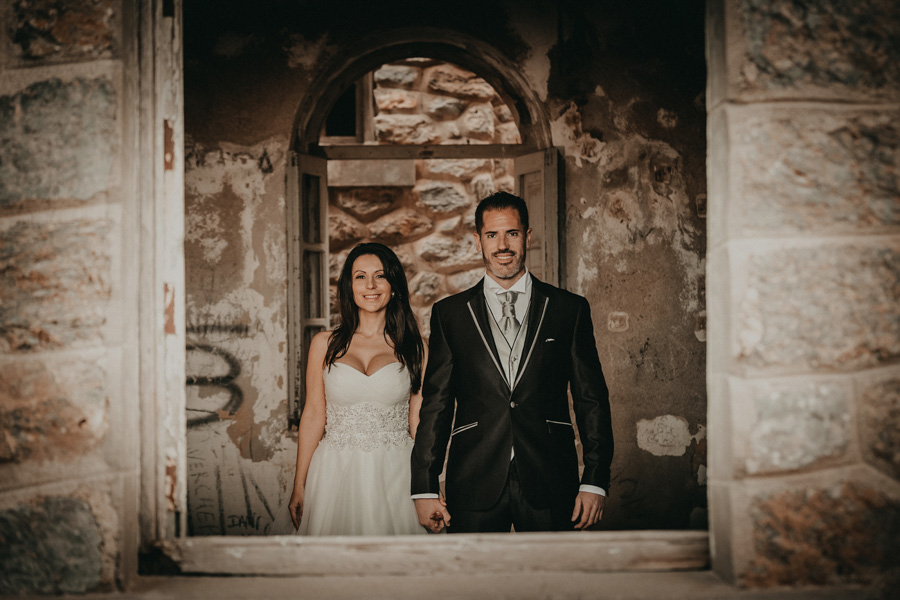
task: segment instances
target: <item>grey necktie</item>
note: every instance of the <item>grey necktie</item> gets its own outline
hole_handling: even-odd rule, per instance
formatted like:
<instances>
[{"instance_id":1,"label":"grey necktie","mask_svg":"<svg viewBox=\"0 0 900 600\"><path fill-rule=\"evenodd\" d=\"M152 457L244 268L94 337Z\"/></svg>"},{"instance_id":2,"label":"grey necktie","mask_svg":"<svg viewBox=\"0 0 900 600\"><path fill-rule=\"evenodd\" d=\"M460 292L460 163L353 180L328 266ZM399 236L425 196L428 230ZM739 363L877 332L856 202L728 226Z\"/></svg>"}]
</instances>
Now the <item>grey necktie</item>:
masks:
<instances>
[{"instance_id":1,"label":"grey necktie","mask_svg":"<svg viewBox=\"0 0 900 600\"><path fill-rule=\"evenodd\" d=\"M499 325L501 330L511 346L514 342L521 325L515 314L515 302L518 292L510 291L505 292L497 295L501 301L502 315Z\"/></svg>"}]
</instances>

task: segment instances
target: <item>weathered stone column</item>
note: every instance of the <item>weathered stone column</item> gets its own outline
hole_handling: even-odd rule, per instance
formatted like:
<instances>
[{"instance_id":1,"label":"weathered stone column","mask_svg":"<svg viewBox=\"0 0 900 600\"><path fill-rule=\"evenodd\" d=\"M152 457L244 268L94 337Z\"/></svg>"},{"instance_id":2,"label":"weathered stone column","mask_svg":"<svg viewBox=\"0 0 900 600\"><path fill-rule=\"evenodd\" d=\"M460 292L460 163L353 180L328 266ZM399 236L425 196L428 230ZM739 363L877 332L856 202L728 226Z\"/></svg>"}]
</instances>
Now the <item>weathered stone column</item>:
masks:
<instances>
[{"instance_id":1,"label":"weathered stone column","mask_svg":"<svg viewBox=\"0 0 900 600\"><path fill-rule=\"evenodd\" d=\"M714 570L744 585L872 583L896 570L900 561L900 226L900 11L891 0L846 3L829 0L720 0L707 3L709 140L708 356L711 534Z\"/></svg>"},{"instance_id":2,"label":"weathered stone column","mask_svg":"<svg viewBox=\"0 0 900 600\"><path fill-rule=\"evenodd\" d=\"M126 234L128 177L123 174L125 95L121 4L116 0L27 2L9 1L0 3L0 179L0 594L71 593L113 589L122 570L133 570L133 551L124 557L121 549L135 539L138 450L134 432L137 419L135 352L127 350L134 332L123 312L131 295L124 284Z\"/></svg>"}]
</instances>

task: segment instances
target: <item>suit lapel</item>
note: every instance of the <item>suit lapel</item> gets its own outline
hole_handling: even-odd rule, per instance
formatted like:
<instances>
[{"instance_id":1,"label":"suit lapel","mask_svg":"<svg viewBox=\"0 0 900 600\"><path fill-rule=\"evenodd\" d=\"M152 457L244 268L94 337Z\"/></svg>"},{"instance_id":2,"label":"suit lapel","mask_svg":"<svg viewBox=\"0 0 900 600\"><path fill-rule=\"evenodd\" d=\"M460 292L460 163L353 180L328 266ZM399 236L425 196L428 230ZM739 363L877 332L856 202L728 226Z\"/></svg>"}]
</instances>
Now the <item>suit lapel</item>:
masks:
<instances>
[{"instance_id":1,"label":"suit lapel","mask_svg":"<svg viewBox=\"0 0 900 600\"><path fill-rule=\"evenodd\" d=\"M547 295L541 291L541 282L532 275L532 296L529 306L527 321L526 336L523 347L523 355L516 374L513 388L517 384L528 364L531 358L537 340L539 339L538 334L544 318L549 302Z\"/></svg>"},{"instance_id":2,"label":"suit lapel","mask_svg":"<svg viewBox=\"0 0 900 600\"><path fill-rule=\"evenodd\" d=\"M512 389L500 364L500 356L495 344L489 321L490 317L487 310L486 301L484 297L483 285L483 281L475 286L467 302L469 310L482 341L489 353L494 364L503 380L506 384L508 388Z\"/></svg>"}]
</instances>

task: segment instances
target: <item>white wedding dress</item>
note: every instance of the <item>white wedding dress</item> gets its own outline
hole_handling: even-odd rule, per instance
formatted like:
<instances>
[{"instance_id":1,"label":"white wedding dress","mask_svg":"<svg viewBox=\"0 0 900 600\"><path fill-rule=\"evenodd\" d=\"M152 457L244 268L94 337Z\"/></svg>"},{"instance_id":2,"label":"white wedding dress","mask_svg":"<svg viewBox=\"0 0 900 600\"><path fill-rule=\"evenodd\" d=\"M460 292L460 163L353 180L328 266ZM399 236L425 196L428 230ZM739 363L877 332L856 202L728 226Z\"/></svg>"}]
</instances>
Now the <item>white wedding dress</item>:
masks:
<instances>
[{"instance_id":1,"label":"white wedding dress","mask_svg":"<svg viewBox=\"0 0 900 600\"><path fill-rule=\"evenodd\" d=\"M409 434L408 414L409 410L410 382L408 370L397 361L368 376L347 364L336 363L326 368L323 374L326 400L326 432L313 455L306 481L303 513L298 534L303 535L383 535L426 534L424 528L419 525L410 491L410 458L413 442Z\"/></svg>"}]
</instances>

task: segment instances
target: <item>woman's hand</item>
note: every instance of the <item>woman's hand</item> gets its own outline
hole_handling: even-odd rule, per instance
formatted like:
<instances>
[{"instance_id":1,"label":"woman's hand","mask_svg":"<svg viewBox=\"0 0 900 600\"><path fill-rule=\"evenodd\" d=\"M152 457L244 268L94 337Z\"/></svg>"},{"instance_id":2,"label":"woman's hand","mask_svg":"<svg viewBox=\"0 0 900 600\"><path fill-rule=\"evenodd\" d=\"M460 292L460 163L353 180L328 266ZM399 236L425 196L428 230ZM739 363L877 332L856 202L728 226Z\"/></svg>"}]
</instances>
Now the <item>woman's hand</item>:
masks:
<instances>
[{"instance_id":1,"label":"woman's hand","mask_svg":"<svg viewBox=\"0 0 900 600\"><path fill-rule=\"evenodd\" d=\"M295 488L289 501L289 508L291 519L295 529L299 529L300 523L302 516L305 490L302 488Z\"/></svg>"}]
</instances>

